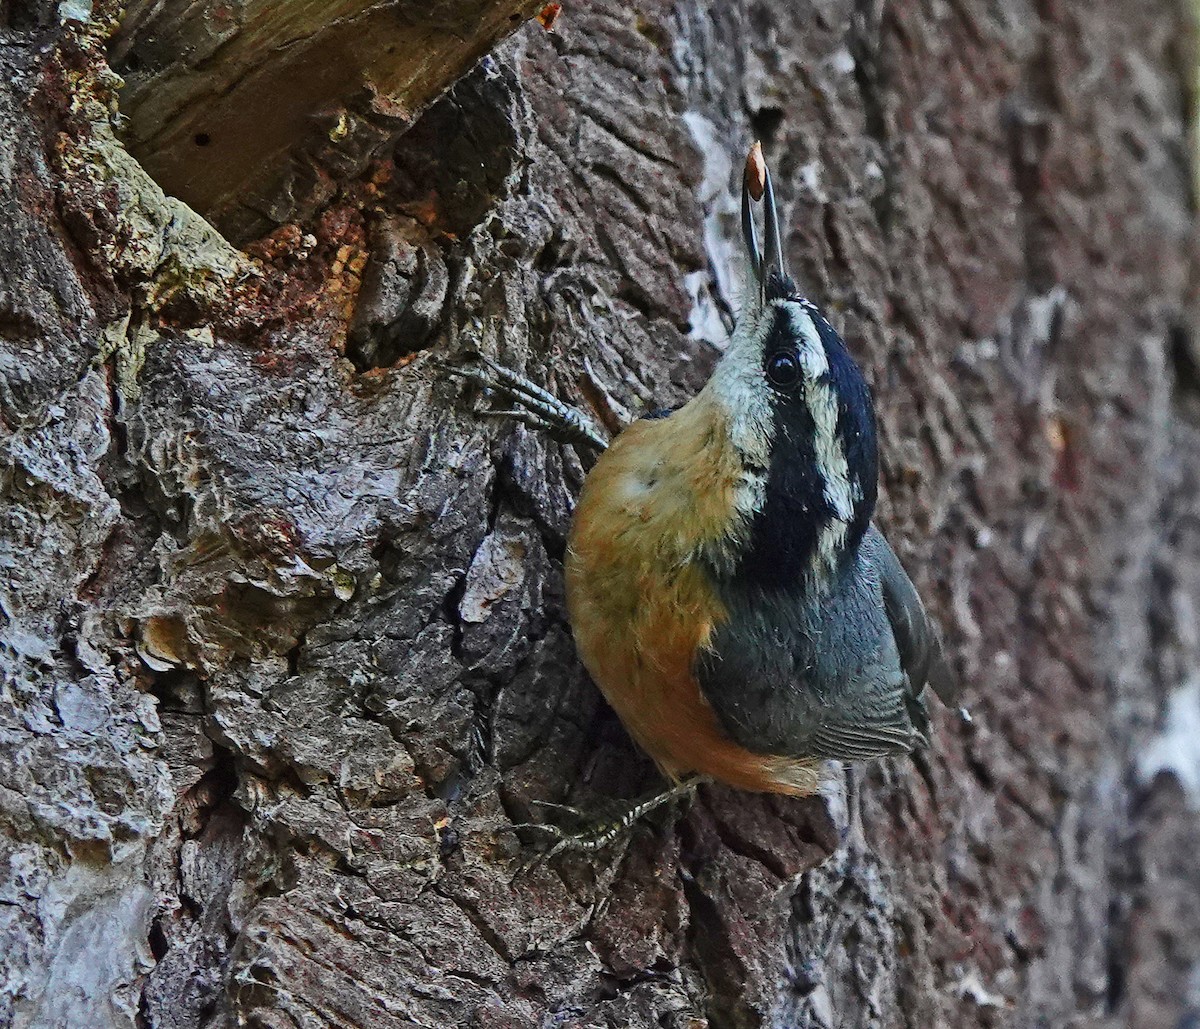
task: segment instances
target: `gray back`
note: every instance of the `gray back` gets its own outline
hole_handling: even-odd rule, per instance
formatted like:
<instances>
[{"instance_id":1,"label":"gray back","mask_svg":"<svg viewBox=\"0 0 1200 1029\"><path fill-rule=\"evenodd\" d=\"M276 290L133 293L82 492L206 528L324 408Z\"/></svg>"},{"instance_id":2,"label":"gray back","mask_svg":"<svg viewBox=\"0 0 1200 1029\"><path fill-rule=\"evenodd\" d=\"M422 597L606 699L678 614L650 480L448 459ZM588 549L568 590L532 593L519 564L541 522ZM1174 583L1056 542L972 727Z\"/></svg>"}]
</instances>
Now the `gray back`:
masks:
<instances>
[{"instance_id":1,"label":"gray back","mask_svg":"<svg viewBox=\"0 0 1200 1029\"><path fill-rule=\"evenodd\" d=\"M814 599L801 590L762 592L753 587L725 584L718 590L731 617L714 634L711 650L699 656L697 671L701 688L729 736L751 751L783 756L855 760L911 750L927 738L928 722L920 696L935 658L941 668L940 647L913 587L882 535L871 525L857 550L825 593Z\"/></svg>"}]
</instances>

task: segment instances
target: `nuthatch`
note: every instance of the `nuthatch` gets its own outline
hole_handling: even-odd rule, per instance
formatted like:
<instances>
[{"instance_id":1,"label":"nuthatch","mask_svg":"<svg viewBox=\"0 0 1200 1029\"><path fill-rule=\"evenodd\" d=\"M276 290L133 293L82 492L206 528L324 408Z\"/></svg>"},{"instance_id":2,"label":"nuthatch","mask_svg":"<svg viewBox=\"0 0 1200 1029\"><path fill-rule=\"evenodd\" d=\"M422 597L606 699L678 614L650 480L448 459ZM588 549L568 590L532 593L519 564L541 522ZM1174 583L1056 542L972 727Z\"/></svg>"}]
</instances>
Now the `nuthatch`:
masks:
<instances>
[{"instance_id":1,"label":"nuthatch","mask_svg":"<svg viewBox=\"0 0 1200 1029\"><path fill-rule=\"evenodd\" d=\"M773 188L756 146L743 184L742 223L754 287L726 350L704 388L684 406L637 420L615 438L588 473L574 515L565 561L569 619L583 663L634 739L673 781L694 773L743 789L805 796L816 791L824 759L861 760L910 751L929 738L923 691L928 684L948 703L954 691L938 637L907 574L872 520L877 494L878 463L873 395L841 338L817 307L799 294L785 269ZM572 409L564 416L550 396L530 384L484 379L521 403L526 422L559 428L561 438L595 444L595 434ZM760 196L765 210L765 256L760 250L751 207Z\"/></svg>"}]
</instances>

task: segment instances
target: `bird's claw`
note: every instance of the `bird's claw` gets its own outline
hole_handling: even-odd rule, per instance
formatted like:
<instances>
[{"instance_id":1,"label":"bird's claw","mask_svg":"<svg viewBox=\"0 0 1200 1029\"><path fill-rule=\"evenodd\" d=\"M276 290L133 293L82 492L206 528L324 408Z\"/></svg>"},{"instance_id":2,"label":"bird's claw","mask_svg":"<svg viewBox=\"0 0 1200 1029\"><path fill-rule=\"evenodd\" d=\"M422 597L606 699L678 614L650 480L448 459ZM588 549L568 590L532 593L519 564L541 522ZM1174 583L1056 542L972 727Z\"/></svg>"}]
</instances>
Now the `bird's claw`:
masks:
<instances>
[{"instance_id":1,"label":"bird's claw","mask_svg":"<svg viewBox=\"0 0 1200 1029\"><path fill-rule=\"evenodd\" d=\"M579 832L572 832L548 823L527 823L519 824L513 827L542 831L553 839L553 844L539 856L540 860L547 861L560 853L568 851L574 852L593 853L604 849L619 838L632 824L632 820L621 819L615 822L593 825Z\"/></svg>"},{"instance_id":2,"label":"bird's claw","mask_svg":"<svg viewBox=\"0 0 1200 1029\"><path fill-rule=\"evenodd\" d=\"M514 408L503 410L478 410L479 415L510 418L546 433L560 442L583 446L599 452L607 448L607 442L602 432L588 416L578 409L562 401L546 390L517 373L481 353L471 359L485 370L468 365L443 363L439 366L453 376L463 379L500 396L514 404Z\"/></svg>"},{"instance_id":3,"label":"bird's claw","mask_svg":"<svg viewBox=\"0 0 1200 1029\"><path fill-rule=\"evenodd\" d=\"M704 776L694 776L646 799L636 802L611 818L588 826L577 832L572 832L550 823L519 823L513 828L537 830L547 834L555 840L548 849L540 853L524 866L525 870L565 852L596 853L610 846L648 814L678 799L691 797L698 786L710 780ZM533 799L532 804L542 808L564 812L581 821L587 820L587 814L576 807Z\"/></svg>"}]
</instances>

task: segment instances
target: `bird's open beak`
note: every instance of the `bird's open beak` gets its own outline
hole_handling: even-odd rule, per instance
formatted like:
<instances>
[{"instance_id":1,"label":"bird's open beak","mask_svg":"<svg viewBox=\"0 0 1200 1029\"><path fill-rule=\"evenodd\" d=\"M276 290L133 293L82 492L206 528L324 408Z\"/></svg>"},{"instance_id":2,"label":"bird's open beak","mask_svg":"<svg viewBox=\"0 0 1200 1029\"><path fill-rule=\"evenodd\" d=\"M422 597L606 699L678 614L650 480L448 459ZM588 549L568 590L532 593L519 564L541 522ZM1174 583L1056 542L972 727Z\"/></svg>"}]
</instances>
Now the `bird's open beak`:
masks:
<instances>
[{"instance_id":1,"label":"bird's open beak","mask_svg":"<svg viewBox=\"0 0 1200 1029\"><path fill-rule=\"evenodd\" d=\"M759 287L760 297L765 299L765 293L774 273L780 283L788 280L784 264L777 208L770 174L762 155L760 143L755 142L748 155L743 180L741 212L743 236L754 278ZM765 254L760 248L751 204L760 200L764 203Z\"/></svg>"}]
</instances>

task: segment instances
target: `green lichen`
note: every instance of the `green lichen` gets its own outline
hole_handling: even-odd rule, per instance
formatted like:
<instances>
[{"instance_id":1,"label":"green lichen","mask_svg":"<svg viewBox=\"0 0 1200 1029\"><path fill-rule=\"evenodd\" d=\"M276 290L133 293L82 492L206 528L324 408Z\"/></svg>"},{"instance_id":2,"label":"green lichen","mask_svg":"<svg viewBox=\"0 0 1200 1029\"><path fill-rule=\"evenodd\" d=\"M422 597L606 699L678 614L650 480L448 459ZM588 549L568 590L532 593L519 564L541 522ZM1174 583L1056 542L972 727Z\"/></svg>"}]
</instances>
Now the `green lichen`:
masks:
<instances>
[{"instance_id":1,"label":"green lichen","mask_svg":"<svg viewBox=\"0 0 1200 1029\"><path fill-rule=\"evenodd\" d=\"M233 286L259 273L255 263L226 240L212 225L181 201L166 194L117 138L113 125L121 80L99 56L94 64L71 74L71 111L86 130L62 134L57 152L65 186L83 213L103 205L107 218L94 220L98 229L103 226L95 251L114 277L129 293L133 310L104 329L99 342L99 362L114 360L120 396L132 401L139 395L137 380L148 350L160 334L154 327L165 308L183 301L191 312L216 312L226 305ZM111 26L92 23L77 28L81 43L102 53L103 38Z\"/></svg>"},{"instance_id":2,"label":"green lichen","mask_svg":"<svg viewBox=\"0 0 1200 1029\"><path fill-rule=\"evenodd\" d=\"M148 313L155 313L182 293L197 305L217 307L234 283L256 271L253 262L223 238L217 230L184 203L164 193L114 135L108 121L94 122L91 138L77 140L61 155L65 169L87 182L102 195L113 198L116 227L100 244L100 252L116 274L134 287Z\"/></svg>"},{"instance_id":3,"label":"green lichen","mask_svg":"<svg viewBox=\"0 0 1200 1029\"><path fill-rule=\"evenodd\" d=\"M140 398L141 392L139 377L145 363L147 351L160 339L161 333L145 320L131 327L131 316L127 314L106 327L101 334L95 363L100 366L112 360L115 364L118 395L126 402L133 402ZM211 347L215 341L210 327L182 331L181 335L192 342L197 347Z\"/></svg>"}]
</instances>

